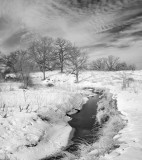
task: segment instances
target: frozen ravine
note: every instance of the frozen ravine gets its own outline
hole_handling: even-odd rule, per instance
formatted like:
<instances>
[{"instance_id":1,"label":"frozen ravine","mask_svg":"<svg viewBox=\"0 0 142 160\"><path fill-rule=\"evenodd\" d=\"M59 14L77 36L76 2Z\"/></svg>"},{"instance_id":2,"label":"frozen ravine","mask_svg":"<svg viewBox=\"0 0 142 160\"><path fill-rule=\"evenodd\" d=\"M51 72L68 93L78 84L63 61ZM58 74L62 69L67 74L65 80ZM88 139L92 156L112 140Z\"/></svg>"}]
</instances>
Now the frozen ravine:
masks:
<instances>
[{"instance_id":1,"label":"frozen ravine","mask_svg":"<svg viewBox=\"0 0 142 160\"><path fill-rule=\"evenodd\" d=\"M117 149L110 154L103 157L103 159L112 160L141 160L142 158L142 93L131 93L127 91L123 91L117 94L119 95L117 97L118 101L118 108L124 116L125 119L128 120L128 124L127 125L115 138L122 142L121 147Z\"/></svg>"}]
</instances>

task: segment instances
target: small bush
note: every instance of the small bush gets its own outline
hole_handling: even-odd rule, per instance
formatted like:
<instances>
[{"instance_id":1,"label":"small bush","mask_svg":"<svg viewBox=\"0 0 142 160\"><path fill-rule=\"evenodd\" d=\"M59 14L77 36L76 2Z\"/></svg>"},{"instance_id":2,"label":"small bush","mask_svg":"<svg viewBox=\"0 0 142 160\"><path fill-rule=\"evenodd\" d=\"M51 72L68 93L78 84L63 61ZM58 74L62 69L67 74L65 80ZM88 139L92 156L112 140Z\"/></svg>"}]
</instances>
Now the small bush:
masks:
<instances>
[{"instance_id":1,"label":"small bush","mask_svg":"<svg viewBox=\"0 0 142 160\"><path fill-rule=\"evenodd\" d=\"M25 87L32 87L33 86L33 82L29 74L26 74L23 78L24 83Z\"/></svg>"},{"instance_id":2,"label":"small bush","mask_svg":"<svg viewBox=\"0 0 142 160\"><path fill-rule=\"evenodd\" d=\"M29 87L33 87L34 85L32 80L29 74L28 74L24 75L24 76L20 78L22 82L22 84L19 88L23 89L27 89Z\"/></svg>"},{"instance_id":3,"label":"small bush","mask_svg":"<svg viewBox=\"0 0 142 160\"><path fill-rule=\"evenodd\" d=\"M54 84L50 83L49 83L45 86L50 87L54 87Z\"/></svg>"},{"instance_id":4,"label":"small bush","mask_svg":"<svg viewBox=\"0 0 142 160\"><path fill-rule=\"evenodd\" d=\"M122 73L121 78L122 76L122 89L124 89L129 88L131 83L135 81L132 77L129 77L129 75L125 73Z\"/></svg>"}]
</instances>

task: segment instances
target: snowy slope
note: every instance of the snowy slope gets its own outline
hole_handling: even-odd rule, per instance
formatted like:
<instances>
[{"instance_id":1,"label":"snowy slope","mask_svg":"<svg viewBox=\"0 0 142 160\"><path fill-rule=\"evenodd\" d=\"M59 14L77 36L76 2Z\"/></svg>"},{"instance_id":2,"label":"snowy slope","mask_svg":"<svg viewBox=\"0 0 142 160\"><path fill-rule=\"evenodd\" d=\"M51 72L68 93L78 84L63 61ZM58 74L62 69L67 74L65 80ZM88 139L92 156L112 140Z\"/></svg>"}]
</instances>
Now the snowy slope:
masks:
<instances>
[{"instance_id":1,"label":"snowy slope","mask_svg":"<svg viewBox=\"0 0 142 160\"><path fill-rule=\"evenodd\" d=\"M80 83L76 84L74 75L70 74L60 74L58 71L46 73L47 79L48 80L42 81L42 73L36 73L32 74L33 80L38 87L39 88L31 89L25 91L15 87L11 90L8 85L13 86L12 83L8 83L2 84L2 88L0 94L1 105L0 112L0 159L4 159L7 155L10 159L15 160L17 157L17 160L37 160L55 153L67 144L71 129L67 124L67 119L63 117L65 112L73 108L73 106L78 107L83 101L81 97L76 95L79 93L85 93L82 90L83 87L95 87L108 88L118 100L118 108L123 115L124 119L128 120L128 124L115 138L122 142L119 148L115 150L110 154L101 158L108 160L141 160L142 154L142 137L141 139L142 131L142 117L141 119L142 110L141 106L142 102L142 71L126 72L93 72L95 71L82 72L79 78ZM52 119L48 122L44 121L39 117L37 113L43 114L43 118L48 112L48 116ZM126 88L122 88L124 77L131 80ZM54 88L47 87L47 83L54 83ZM61 113L56 115L53 110L59 110Z\"/></svg>"}]
</instances>

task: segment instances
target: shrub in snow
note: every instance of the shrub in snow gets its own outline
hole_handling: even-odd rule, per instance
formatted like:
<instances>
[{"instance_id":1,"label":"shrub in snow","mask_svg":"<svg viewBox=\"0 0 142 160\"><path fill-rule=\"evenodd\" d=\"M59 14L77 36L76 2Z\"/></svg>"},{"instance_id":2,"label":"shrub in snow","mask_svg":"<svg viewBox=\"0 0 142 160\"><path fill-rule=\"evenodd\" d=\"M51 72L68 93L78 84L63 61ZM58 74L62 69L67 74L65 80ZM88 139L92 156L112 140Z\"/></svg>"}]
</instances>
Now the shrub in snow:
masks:
<instances>
[{"instance_id":1,"label":"shrub in snow","mask_svg":"<svg viewBox=\"0 0 142 160\"><path fill-rule=\"evenodd\" d=\"M23 89L27 89L29 87L33 87L34 85L32 80L29 74L26 74L21 77L23 78L20 78L22 82L23 82L19 88Z\"/></svg>"},{"instance_id":2,"label":"shrub in snow","mask_svg":"<svg viewBox=\"0 0 142 160\"><path fill-rule=\"evenodd\" d=\"M0 109L0 116L3 118L7 118L8 114L8 106L4 105L6 104L1 104Z\"/></svg>"},{"instance_id":3,"label":"shrub in snow","mask_svg":"<svg viewBox=\"0 0 142 160\"><path fill-rule=\"evenodd\" d=\"M129 85L135 81L132 77L128 77L130 76L126 73L122 73L121 75L122 79L122 89L125 89L131 86Z\"/></svg>"},{"instance_id":4,"label":"shrub in snow","mask_svg":"<svg viewBox=\"0 0 142 160\"><path fill-rule=\"evenodd\" d=\"M54 84L53 83L49 83L45 86L50 87L54 87Z\"/></svg>"}]
</instances>

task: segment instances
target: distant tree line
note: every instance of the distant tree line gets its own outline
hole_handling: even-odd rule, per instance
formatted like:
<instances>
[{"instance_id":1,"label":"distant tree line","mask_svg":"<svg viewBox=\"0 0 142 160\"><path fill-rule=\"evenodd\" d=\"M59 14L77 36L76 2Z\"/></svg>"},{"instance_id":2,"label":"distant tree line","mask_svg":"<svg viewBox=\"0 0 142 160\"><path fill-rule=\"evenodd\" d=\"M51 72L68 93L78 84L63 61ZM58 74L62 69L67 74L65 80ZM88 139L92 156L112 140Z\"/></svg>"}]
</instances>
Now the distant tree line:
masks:
<instances>
[{"instance_id":1,"label":"distant tree line","mask_svg":"<svg viewBox=\"0 0 142 160\"><path fill-rule=\"evenodd\" d=\"M69 1L65 0L60 1L64 4L68 5L72 7L77 7L82 8L86 7L84 8L88 7L86 8L90 7L94 6L92 7L101 6L107 6L107 5L109 6L110 4L118 6L116 5L120 4L118 5L121 6L119 5L124 6L125 2L125 0L115 0L117 1L111 0L67 0Z\"/></svg>"},{"instance_id":2,"label":"distant tree line","mask_svg":"<svg viewBox=\"0 0 142 160\"><path fill-rule=\"evenodd\" d=\"M95 60L92 62L91 61L90 68L91 70L104 71L115 71L130 70L135 70L136 68L137 67L133 64L129 65L125 62L121 62L119 57L116 57L111 55L106 58L99 58Z\"/></svg>"}]
</instances>

